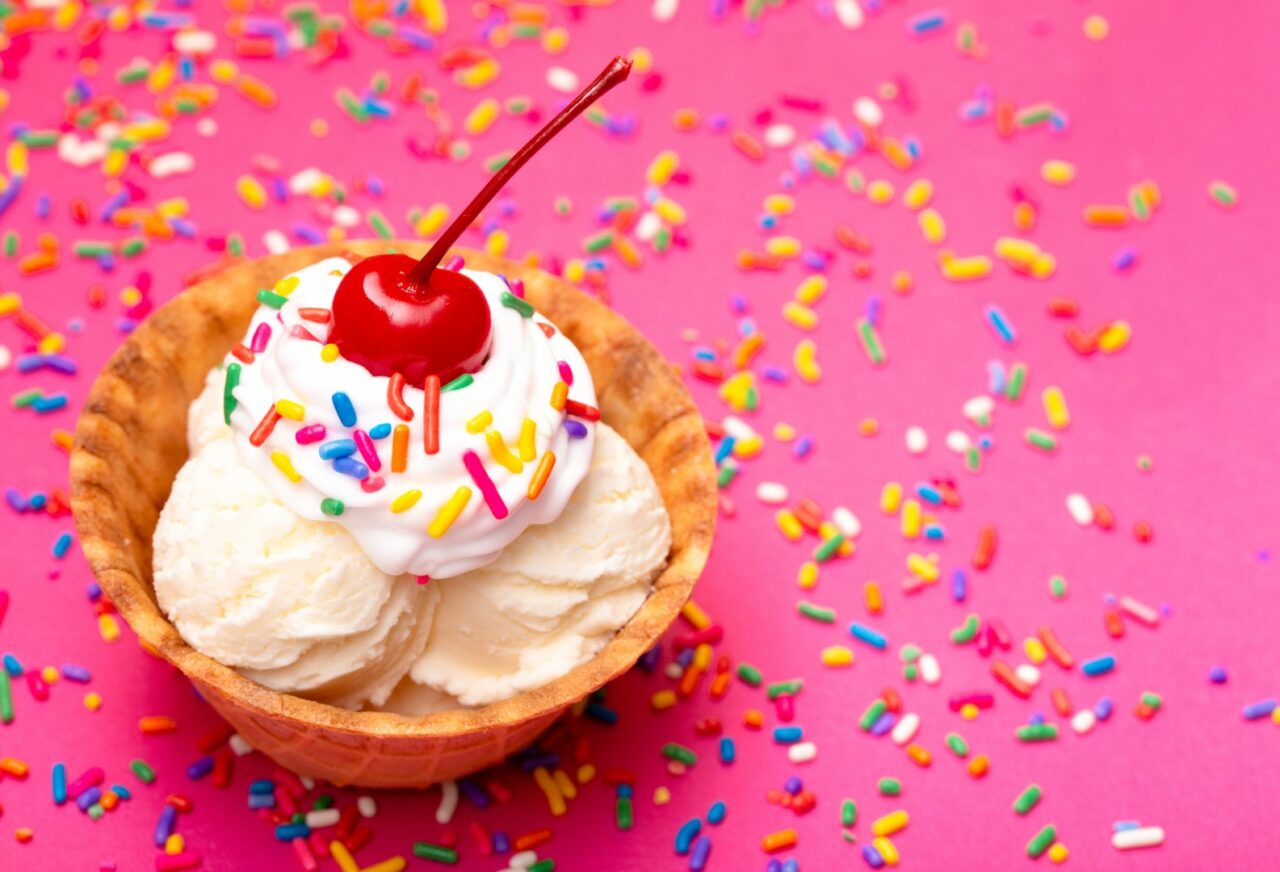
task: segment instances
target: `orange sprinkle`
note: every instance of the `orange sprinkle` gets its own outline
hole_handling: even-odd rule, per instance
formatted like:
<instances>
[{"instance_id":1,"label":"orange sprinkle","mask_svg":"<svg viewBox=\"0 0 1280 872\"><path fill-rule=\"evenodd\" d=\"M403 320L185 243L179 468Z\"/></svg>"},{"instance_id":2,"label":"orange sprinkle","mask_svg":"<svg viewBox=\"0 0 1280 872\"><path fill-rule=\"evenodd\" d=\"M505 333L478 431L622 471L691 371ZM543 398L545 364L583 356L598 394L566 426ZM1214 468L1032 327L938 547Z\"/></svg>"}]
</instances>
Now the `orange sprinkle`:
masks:
<instances>
[{"instance_id":1,"label":"orange sprinkle","mask_svg":"<svg viewBox=\"0 0 1280 872\"><path fill-rule=\"evenodd\" d=\"M393 429L391 472L404 472L407 467L407 460L410 431L408 425L400 424Z\"/></svg>"},{"instance_id":2,"label":"orange sprinkle","mask_svg":"<svg viewBox=\"0 0 1280 872\"><path fill-rule=\"evenodd\" d=\"M167 716L147 716L140 719L138 723L139 730L144 734L149 735L170 733L176 731L178 727L176 720Z\"/></svg>"},{"instance_id":3,"label":"orange sprinkle","mask_svg":"<svg viewBox=\"0 0 1280 872\"><path fill-rule=\"evenodd\" d=\"M743 715L743 723L748 729L758 730L762 728L764 721L763 715L758 709L747 709Z\"/></svg>"},{"instance_id":4,"label":"orange sprinkle","mask_svg":"<svg viewBox=\"0 0 1280 872\"><path fill-rule=\"evenodd\" d=\"M753 160L759 161L764 159L765 153L763 145L749 134L742 130L735 130L731 135L731 144L747 157Z\"/></svg>"},{"instance_id":5,"label":"orange sprinkle","mask_svg":"<svg viewBox=\"0 0 1280 872\"><path fill-rule=\"evenodd\" d=\"M917 744L913 743L906 748L907 756L915 763L922 768L927 768L931 765L932 759L932 755L928 750Z\"/></svg>"},{"instance_id":6,"label":"orange sprinkle","mask_svg":"<svg viewBox=\"0 0 1280 872\"><path fill-rule=\"evenodd\" d=\"M1065 669L1070 669L1073 665L1074 659L1049 627L1043 626L1038 629L1037 634L1043 644L1050 658L1054 660L1059 666Z\"/></svg>"},{"instance_id":7,"label":"orange sprinkle","mask_svg":"<svg viewBox=\"0 0 1280 872\"><path fill-rule=\"evenodd\" d=\"M527 493L530 500L536 500L542 491L550 475L556 459L553 451L546 451L541 458L530 481Z\"/></svg>"},{"instance_id":8,"label":"orange sprinkle","mask_svg":"<svg viewBox=\"0 0 1280 872\"><path fill-rule=\"evenodd\" d=\"M772 833L764 837L762 841L762 849L771 853L787 849L793 846L797 843L797 833L793 828Z\"/></svg>"},{"instance_id":9,"label":"orange sprinkle","mask_svg":"<svg viewBox=\"0 0 1280 872\"><path fill-rule=\"evenodd\" d=\"M967 766L967 770L970 776L976 779L980 779L986 775L989 769L989 759L984 755L978 755L969 761Z\"/></svg>"},{"instance_id":10,"label":"orange sprinkle","mask_svg":"<svg viewBox=\"0 0 1280 872\"><path fill-rule=\"evenodd\" d=\"M1097 205L1086 206L1083 213L1085 223L1090 226L1101 227L1122 227L1128 225L1130 221L1129 211L1124 206Z\"/></svg>"}]
</instances>

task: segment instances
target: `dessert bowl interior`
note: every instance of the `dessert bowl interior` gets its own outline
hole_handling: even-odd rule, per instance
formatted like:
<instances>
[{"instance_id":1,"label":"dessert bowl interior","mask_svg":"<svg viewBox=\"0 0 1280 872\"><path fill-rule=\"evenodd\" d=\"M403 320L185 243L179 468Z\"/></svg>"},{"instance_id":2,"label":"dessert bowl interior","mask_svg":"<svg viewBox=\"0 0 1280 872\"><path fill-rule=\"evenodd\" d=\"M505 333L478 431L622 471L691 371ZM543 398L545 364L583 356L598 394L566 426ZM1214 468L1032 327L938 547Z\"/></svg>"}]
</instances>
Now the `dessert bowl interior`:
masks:
<instances>
[{"instance_id":1,"label":"dessert bowl interior","mask_svg":"<svg viewBox=\"0 0 1280 872\"><path fill-rule=\"evenodd\" d=\"M214 707L255 747L292 769L337 783L376 787L422 786L480 769L531 743L566 708L631 667L677 617L705 564L713 537L717 495L714 466L702 420L683 383L653 347L616 312L538 269L461 249L468 267L522 278L528 299L579 347L593 375L602 417L622 435L651 469L672 522L672 546L668 563L641 608L596 657L545 686L481 708L446 711L422 717L345 710L267 689L187 645L157 605L152 582L152 535L175 476L187 457L186 424L188 407L201 390L206 375L242 337L257 306L256 291L311 263L349 250L366 256L394 249L417 257L426 252L422 242L350 242L295 250L239 264L183 292L152 315L117 350L91 388L79 420L71 460L72 505L84 553L95 576L115 606L145 644L185 673Z\"/></svg>"}]
</instances>

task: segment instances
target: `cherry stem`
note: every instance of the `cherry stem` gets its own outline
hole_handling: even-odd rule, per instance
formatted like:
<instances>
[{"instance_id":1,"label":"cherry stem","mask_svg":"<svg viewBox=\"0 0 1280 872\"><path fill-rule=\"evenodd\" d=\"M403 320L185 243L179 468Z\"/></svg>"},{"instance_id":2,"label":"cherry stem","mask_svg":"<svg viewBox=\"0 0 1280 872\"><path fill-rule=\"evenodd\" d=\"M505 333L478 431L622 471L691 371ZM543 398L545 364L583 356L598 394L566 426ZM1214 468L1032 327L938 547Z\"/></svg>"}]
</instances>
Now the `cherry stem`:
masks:
<instances>
[{"instance_id":1,"label":"cherry stem","mask_svg":"<svg viewBox=\"0 0 1280 872\"><path fill-rule=\"evenodd\" d=\"M622 56L617 56L593 81L527 142L495 173L484 187L454 220L426 254L408 273L408 283L426 289L433 273L450 249L489 203L514 175L548 142L599 98L627 78L633 62Z\"/></svg>"}]
</instances>

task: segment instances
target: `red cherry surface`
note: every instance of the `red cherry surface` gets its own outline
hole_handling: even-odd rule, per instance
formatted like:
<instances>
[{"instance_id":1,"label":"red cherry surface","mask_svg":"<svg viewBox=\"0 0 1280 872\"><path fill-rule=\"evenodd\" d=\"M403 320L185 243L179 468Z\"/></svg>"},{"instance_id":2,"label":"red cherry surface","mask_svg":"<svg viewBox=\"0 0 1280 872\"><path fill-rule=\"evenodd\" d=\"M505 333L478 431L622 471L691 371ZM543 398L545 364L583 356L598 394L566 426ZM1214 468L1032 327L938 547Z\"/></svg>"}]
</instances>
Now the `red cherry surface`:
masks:
<instances>
[{"instance_id":1,"label":"red cherry surface","mask_svg":"<svg viewBox=\"0 0 1280 872\"><path fill-rule=\"evenodd\" d=\"M476 372L484 361L491 343L491 319L487 301L477 284L459 272L435 268L424 288L408 278L418 261L403 254L386 254L361 259L342 279L333 302L333 327L328 340L338 346L342 356L363 366L375 375L387 376L400 372L411 385L421 387L428 375L437 375L445 383L465 373Z\"/></svg>"}]
</instances>

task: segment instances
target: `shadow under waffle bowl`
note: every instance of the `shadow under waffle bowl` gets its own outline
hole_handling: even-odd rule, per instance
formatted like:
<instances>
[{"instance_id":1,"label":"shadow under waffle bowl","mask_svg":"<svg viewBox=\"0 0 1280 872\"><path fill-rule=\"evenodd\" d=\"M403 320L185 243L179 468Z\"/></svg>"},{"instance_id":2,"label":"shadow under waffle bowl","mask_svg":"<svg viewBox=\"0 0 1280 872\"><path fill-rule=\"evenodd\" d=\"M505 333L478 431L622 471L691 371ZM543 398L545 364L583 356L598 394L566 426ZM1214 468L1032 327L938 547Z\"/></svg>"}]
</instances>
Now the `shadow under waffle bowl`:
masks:
<instances>
[{"instance_id":1,"label":"shadow under waffle bowl","mask_svg":"<svg viewBox=\"0 0 1280 872\"><path fill-rule=\"evenodd\" d=\"M377 712L353 712L269 690L188 646L155 603L150 540L176 474L187 458L186 427L188 407L201 390L206 375L242 337L257 306L256 293L290 272L348 249L368 256L393 248L416 257L426 252L424 244L352 242L294 250L238 265L182 293L151 316L117 350L92 387L77 425L70 475L73 509L84 553L102 588L142 641L187 675L205 698L251 744L292 770L336 783L375 787L423 786L477 771L528 745L569 706L630 668L676 618L705 564L713 536L716 511L715 472L703 423L687 390L658 352L619 315L558 279L533 268L464 250L466 266L524 279L527 299L578 345L592 373L603 419L622 435L652 470L672 522L673 542L668 565L640 610L594 659L541 688L479 709L450 711L417 718Z\"/></svg>"}]
</instances>

